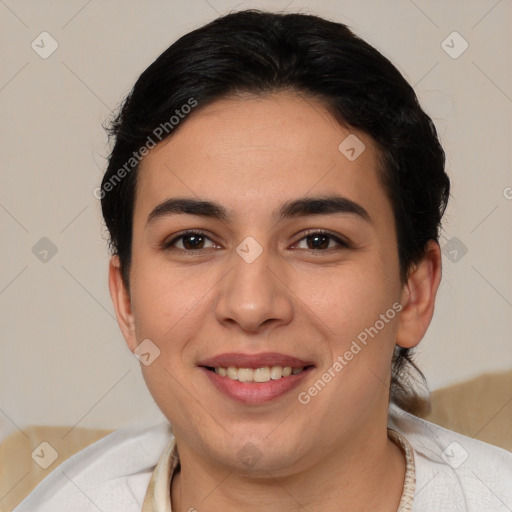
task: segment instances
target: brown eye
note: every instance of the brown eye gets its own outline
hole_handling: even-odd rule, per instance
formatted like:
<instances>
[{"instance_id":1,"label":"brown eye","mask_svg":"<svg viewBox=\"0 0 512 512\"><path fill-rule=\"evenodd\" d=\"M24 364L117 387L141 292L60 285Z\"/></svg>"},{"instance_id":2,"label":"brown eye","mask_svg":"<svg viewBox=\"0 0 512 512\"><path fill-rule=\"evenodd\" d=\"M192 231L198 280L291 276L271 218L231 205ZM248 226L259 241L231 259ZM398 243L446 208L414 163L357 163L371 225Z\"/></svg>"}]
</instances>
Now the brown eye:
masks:
<instances>
[{"instance_id":1,"label":"brown eye","mask_svg":"<svg viewBox=\"0 0 512 512\"><path fill-rule=\"evenodd\" d=\"M305 242L306 247L300 247L312 251L325 251L329 249L349 248L351 244L327 232L320 231L316 231L308 234L300 240L297 245Z\"/></svg>"},{"instance_id":2,"label":"brown eye","mask_svg":"<svg viewBox=\"0 0 512 512\"><path fill-rule=\"evenodd\" d=\"M314 235L308 235L306 238L309 248L314 250L321 249L327 249L330 241L330 237L326 235L320 234L316 234Z\"/></svg>"},{"instance_id":3,"label":"brown eye","mask_svg":"<svg viewBox=\"0 0 512 512\"><path fill-rule=\"evenodd\" d=\"M189 252L199 251L205 249L210 248L214 246L213 242L204 233L193 231L186 232L174 238L168 242L164 242L163 249L170 250L176 249L179 250ZM209 247L205 246L208 242L212 243Z\"/></svg>"},{"instance_id":4,"label":"brown eye","mask_svg":"<svg viewBox=\"0 0 512 512\"><path fill-rule=\"evenodd\" d=\"M205 237L199 234L189 234L182 237L182 243L185 249L190 250L198 249L202 249L204 244Z\"/></svg>"}]
</instances>

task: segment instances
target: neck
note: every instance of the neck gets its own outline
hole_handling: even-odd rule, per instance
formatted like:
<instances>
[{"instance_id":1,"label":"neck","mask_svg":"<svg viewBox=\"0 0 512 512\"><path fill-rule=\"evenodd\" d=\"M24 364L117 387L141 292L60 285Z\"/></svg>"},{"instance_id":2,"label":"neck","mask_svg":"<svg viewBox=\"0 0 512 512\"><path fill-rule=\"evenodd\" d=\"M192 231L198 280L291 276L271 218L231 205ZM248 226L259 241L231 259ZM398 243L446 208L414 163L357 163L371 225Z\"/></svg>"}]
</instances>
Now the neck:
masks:
<instances>
[{"instance_id":1,"label":"neck","mask_svg":"<svg viewBox=\"0 0 512 512\"><path fill-rule=\"evenodd\" d=\"M401 498L405 471L405 461L402 451L387 436L387 429L383 428L377 433L360 431L337 450L331 450L316 463L300 471L279 473L268 470L242 474L232 468L206 462L177 439L180 452L181 470L172 480L171 499L173 512L181 512L205 509L215 512L241 510L249 512L260 512L263 508L269 512L315 511L336 512L371 510L375 512L396 512Z\"/></svg>"}]
</instances>

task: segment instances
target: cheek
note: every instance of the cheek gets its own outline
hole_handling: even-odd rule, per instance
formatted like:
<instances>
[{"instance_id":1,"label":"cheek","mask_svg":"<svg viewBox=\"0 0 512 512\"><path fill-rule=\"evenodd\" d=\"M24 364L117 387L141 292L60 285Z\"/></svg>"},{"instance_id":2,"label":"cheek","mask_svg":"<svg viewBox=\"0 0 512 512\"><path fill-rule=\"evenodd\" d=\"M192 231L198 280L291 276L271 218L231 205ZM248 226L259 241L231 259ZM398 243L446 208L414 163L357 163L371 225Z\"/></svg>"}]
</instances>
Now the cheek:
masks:
<instances>
[{"instance_id":1,"label":"cheek","mask_svg":"<svg viewBox=\"0 0 512 512\"><path fill-rule=\"evenodd\" d=\"M330 327L331 335L345 341L349 337L357 335L359 331L374 323L393 303L394 291L390 281L379 262L371 262L370 257L353 264L344 266L335 272L327 272L323 269L318 271L315 275L309 274L307 279L301 280L300 276L296 276L303 302L307 305L310 311L314 311L323 322Z\"/></svg>"},{"instance_id":2,"label":"cheek","mask_svg":"<svg viewBox=\"0 0 512 512\"><path fill-rule=\"evenodd\" d=\"M187 316L194 308L201 296L201 291L196 279L186 279L186 274L173 272L154 261L146 260L143 264L141 259L139 259L132 277L132 307L138 339L148 338L155 341L160 346L170 336L174 338L174 330L180 327L180 320Z\"/></svg>"},{"instance_id":3,"label":"cheek","mask_svg":"<svg viewBox=\"0 0 512 512\"><path fill-rule=\"evenodd\" d=\"M387 275L382 270L380 263L367 261L364 265L345 269L325 280L316 289L309 292L309 305L319 313L329 329L327 333L328 339L326 346L329 355L327 366L341 357L343 378L337 381L339 386L348 391L354 399L359 400L366 394L372 395L380 390L381 385L389 378L391 358L396 338L397 316L394 290ZM347 401L347 396L337 396L336 400Z\"/></svg>"}]
</instances>

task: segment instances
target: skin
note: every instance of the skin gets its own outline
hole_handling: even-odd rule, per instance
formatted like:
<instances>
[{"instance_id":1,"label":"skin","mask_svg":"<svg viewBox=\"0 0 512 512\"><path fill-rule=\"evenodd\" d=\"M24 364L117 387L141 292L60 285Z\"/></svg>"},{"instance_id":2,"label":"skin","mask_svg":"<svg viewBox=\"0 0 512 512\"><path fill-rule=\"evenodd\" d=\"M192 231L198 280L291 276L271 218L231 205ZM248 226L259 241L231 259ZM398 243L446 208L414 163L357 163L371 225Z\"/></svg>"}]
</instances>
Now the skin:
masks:
<instances>
[{"instance_id":1,"label":"skin","mask_svg":"<svg viewBox=\"0 0 512 512\"><path fill-rule=\"evenodd\" d=\"M198 510L353 511L370 510L396 512L401 495L405 468L403 453L386 437L391 360L394 346L413 347L420 342L431 320L441 275L441 258L438 244L432 241L422 262L413 268L407 283L402 286L399 277L398 250L392 209L378 176L378 149L368 135L339 125L320 104L290 93L277 93L264 97L239 97L214 102L189 116L174 135L151 151L141 164L134 211L132 262L130 273L131 297L124 287L115 255L110 262L109 285L120 328L131 351L148 338L162 351L151 365L140 367L153 398L173 426L180 453L182 471L172 479L172 511ZM280 352L315 362L315 368L297 389L262 405L249 405L233 401L215 389L196 364L202 359L226 352L260 353L268 351ZM373 222L345 213L314 215L275 221L271 213L288 200L337 193L365 207ZM305 406L296 399L299 392L306 391L347 349L360 332L373 324L396 302L404 308ZM229 222L188 214L169 215L147 225L147 217L154 207L170 197L200 198L218 202L232 213ZM206 237L202 251L191 248L190 239L180 239L167 251L158 244L175 238L186 229L200 230ZM367 146L355 161L349 161L337 147L352 132ZM250 265L234 250L248 235L255 239L264 252ZM347 249L329 237L319 249L305 236L320 229L351 241ZM236 454L249 442L257 447L260 459L249 469Z\"/></svg>"}]
</instances>

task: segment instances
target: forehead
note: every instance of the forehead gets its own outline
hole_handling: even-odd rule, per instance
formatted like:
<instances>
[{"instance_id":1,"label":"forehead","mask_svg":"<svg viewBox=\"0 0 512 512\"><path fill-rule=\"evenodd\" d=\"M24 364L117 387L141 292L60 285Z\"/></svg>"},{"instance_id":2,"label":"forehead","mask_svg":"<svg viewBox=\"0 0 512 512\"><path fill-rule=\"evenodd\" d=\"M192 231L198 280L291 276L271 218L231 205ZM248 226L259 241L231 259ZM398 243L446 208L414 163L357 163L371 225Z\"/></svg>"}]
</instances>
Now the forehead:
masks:
<instances>
[{"instance_id":1,"label":"forehead","mask_svg":"<svg viewBox=\"0 0 512 512\"><path fill-rule=\"evenodd\" d=\"M377 146L368 135L340 125L318 101L288 93L280 93L262 97L249 97L222 99L197 110L183 121L176 133L161 143L144 158L139 170L135 208L135 217L147 216L155 205L172 196L187 196L208 199L224 204L229 212L254 215L265 212L269 215L283 202L300 196L339 193L372 209L390 208L378 176L379 156Z\"/></svg>"}]
</instances>

